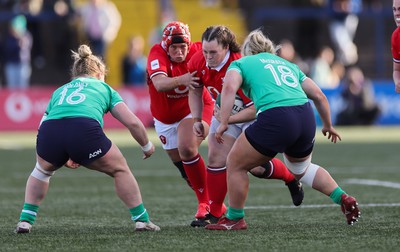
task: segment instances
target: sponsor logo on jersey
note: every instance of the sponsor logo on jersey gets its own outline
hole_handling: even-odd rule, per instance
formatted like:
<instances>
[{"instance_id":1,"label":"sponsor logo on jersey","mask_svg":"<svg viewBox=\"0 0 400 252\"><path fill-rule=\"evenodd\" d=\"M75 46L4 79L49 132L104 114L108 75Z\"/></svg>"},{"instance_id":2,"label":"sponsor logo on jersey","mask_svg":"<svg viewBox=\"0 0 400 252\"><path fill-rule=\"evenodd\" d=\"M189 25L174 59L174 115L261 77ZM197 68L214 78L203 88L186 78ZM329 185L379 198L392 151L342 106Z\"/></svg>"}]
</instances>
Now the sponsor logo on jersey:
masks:
<instances>
[{"instance_id":1,"label":"sponsor logo on jersey","mask_svg":"<svg viewBox=\"0 0 400 252\"><path fill-rule=\"evenodd\" d=\"M89 159L93 158L97 156L102 153L102 150L100 149L96 150L98 151L94 151L94 152L89 154Z\"/></svg>"},{"instance_id":2,"label":"sponsor logo on jersey","mask_svg":"<svg viewBox=\"0 0 400 252\"><path fill-rule=\"evenodd\" d=\"M151 61L151 69L154 70L160 68L159 62L158 59L154 59L156 60Z\"/></svg>"}]
</instances>

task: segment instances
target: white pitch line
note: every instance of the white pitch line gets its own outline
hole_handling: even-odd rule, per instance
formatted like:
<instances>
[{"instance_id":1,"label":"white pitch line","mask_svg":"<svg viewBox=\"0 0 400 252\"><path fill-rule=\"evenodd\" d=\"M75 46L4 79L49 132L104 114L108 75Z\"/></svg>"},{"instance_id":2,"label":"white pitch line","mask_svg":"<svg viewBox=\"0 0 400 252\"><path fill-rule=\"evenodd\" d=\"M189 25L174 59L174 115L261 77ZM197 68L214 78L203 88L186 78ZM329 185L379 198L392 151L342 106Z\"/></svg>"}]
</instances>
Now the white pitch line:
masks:
<instances>
[{"instance_id":1,"label":"white pitch line","mask_svg":"<svg viewBox=\"0 0 400 252\"><path fill-rule=\"evenodd\" d=\"M400 189L400 183L393 182L387 181L372 180L366 179L347 179L346 178L345 183L350 184L370 185L375 186L379 186L393 188Z\"/></svg>"},{"instance_id":2,"label":"white pitch line","mask_svg":"<svg viewBox=\"0 0 400 252\"><path fill-rule=\"evenodd\" d=\"M319 204L321 205L315 204L317 205L310 205L292 206L284 205L264 206L247 206L244 208L249 210L253 209L255 210L260 209L292 209L297 208L295 209L304 208L319 208L334 207L338 207L338 205L336 204ZM400 207L400 203L372 203L368 204L359 204L360 208L367 207Z\"/></svg>"}]
</instances>

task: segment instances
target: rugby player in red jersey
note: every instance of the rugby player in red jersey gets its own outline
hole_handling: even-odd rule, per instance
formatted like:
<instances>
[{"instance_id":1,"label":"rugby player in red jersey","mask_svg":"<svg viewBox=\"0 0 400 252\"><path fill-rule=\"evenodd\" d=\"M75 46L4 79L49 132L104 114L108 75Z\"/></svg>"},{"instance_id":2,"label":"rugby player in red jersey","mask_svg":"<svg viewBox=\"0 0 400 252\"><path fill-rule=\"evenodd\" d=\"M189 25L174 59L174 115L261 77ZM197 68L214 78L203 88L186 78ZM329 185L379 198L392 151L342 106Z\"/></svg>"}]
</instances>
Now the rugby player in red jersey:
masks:
<instances>
[{"instance_id":1,"label":"rugby player in red jersey","mask_svg":"<svg viewBox=\"0 0 400 252\"><path fill-rule=\"evenodd\" d=\"M201 50L201 42L192 43L189 29L187 25L177 21L173 21L166 25L163 31L162 40L160 44L156 44L152 47L148 56L147 69L151 112L154 118L155 128L163 147L176 167L178 168L182 176L192 188L196 194L198 202L198 207L195 217L197 222L200 219L204 219L209 210L209 200L206 179L206 168L205 163L198 151L198 147L207 135L213 112L214 103L209 93L205 89L201 94L204 105L202 112L197 118L193 118L190 112L188 101L188 96L189 90L197 86L198 77L195 76L196 72L190 73L187 68L187 63L194 53ZM201 121L204 128L205 133L202 137L195 136L192 129L194 121Z\"/></svg>"}]
</instances>

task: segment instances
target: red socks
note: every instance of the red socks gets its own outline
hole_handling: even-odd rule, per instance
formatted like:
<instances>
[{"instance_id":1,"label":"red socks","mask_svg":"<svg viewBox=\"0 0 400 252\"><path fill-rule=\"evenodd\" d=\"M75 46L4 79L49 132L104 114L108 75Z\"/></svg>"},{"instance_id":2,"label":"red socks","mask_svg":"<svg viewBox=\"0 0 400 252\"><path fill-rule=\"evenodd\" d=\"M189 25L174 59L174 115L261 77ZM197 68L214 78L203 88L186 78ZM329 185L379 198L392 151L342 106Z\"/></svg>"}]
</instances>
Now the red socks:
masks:
<instances>
[{"instance_id":1,"label":"red socks","mask_svg":"<svg viewBox=\"0 0 400 252\"><path fill-rule=\"evenodd\" d=\"M290 172L282 161L277 158L274 158L262 167L266 168L268 176L267 179L279 179L283 180L286 184L293 180L295 178L291 172L290 174ZM269 173L268 171L268 166L270 169Z\"/></svg>"},{"instance_id":2,"label":"red socks","mask_svg":"<svg viewBox=\"0 0 400 252\"><path fill-rule=\"evenodd\" d=\"M224 200L227 193L227 186L226 167L217 167L219 168L211 167L207 167L207 184L210 202L210 212L213 216L218 217L222 216L223 212L222 205L223 207Z\"/></svg>"},{"instance_id":3,"label":"red socks","mask_svg":"<svg viewBox=\"0 0 400 252\"><path fill-rule=\"evenodd\" d=\"M189 160L182 160L183 165L187 176L194 191L195 191L198 201L199 205L201 203L205 203L209 204L209 200L207 186L206 181L206 167L204 161L201 156L198 153L196 156Z\"/></svg>"}]
</instances>

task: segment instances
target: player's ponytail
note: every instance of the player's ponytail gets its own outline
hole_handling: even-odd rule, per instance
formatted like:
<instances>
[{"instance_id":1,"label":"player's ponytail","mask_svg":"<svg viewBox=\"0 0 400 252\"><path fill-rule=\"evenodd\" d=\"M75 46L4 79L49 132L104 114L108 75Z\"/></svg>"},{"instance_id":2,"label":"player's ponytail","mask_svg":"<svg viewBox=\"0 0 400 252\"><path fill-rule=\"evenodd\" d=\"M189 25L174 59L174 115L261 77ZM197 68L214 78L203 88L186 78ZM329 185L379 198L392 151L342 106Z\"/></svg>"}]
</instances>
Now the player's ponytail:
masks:
<instances>
[{"instance_id":1,"label":"player's ponytail","mask_svg":"<svg viewBox=\"0 0 400 252\"><path fill-rule=\"evenodd\" d=\"M80 76L93 76L97 73L101 72L106 74L106 67L104 62L97 56L93 55L92 51L89 46L84 44L79 46L78 52L73 51L71 56L74 62L71 69L71 73L72 79L74 79Z\"/></svg>"}]
</instances>

